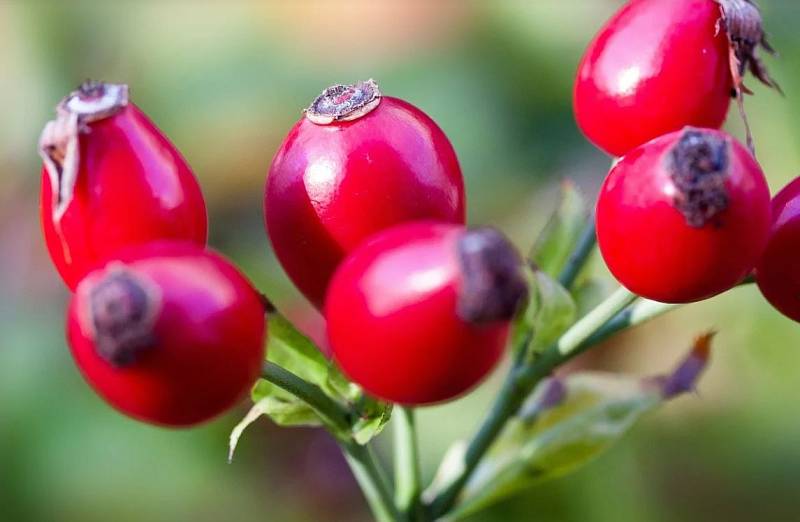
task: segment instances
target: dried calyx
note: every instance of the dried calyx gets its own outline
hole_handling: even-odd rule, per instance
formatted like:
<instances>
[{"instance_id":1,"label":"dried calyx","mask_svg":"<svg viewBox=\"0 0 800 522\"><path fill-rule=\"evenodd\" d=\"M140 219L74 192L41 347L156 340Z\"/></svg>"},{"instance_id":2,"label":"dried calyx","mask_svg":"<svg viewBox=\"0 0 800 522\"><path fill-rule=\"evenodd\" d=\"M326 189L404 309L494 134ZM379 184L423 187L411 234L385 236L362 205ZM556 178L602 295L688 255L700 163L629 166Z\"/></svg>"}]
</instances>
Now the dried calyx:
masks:
<instances>
[{"instance_id":1,"label":"dried calyx","mask_svg":"<svg viewBox=\"0 0 800 522\"><path fill-rule=\"evenodd\" d=\"M335 85L327 88L319 95L305 111L305 116L312 122L319 125L326 125L334 122L351 121L364 116L376 108L379 104L382 96L377 84L373 79L350 85Z\"/></svg>"},{"instance_id":2,"label":"dried calyx","mask_svg":"<svg viewBox=\"0 0 800 522\"><path fill-rule=\"evenodd\" d=\"M111 116L128 104L128 85L91 81L86 81L62 100L57 107L58 114L76 114L85 123L99 120Z\"/></svg>"},{"instance_id":3,"label":"dried calyx","mask_svg":"<svg viewBox=\"0 0 800 522\"><path fill-rule=\"evenodd\" d=\"M705 370L708 365L711 349L711 344L716 333L712 331L701 335L696 338L691 352L671 374L655 380L660 386L662 395L666 398L671 398L684 393L690 392L695 390L696 384L700 376Z\"/></svg>"},{"instance_id":4,"label":"dried calyx","mask_svg":"<svg viewBox=\"0 0 800 522\"><path fill-rule=\"evenodd\" d=\"M691 128L687 128L668 156L668 169L672 181L676 189L673 204L683 215L688 225L695 228L701 228L710 222L719 224L715 218L728 207L728 195L725 183L728 176L729 144L724 138L715 133Z\"/></svg>"},{"instance_id":5,"label":"dried calyx","mask_svg":"<svg viewBox=\"0 0 800 522\"><path fill-rule=\"evenodd\" d=\"M748 70L764 84L781 92L779 85L772 79L766 67L759 56L759 47L771 54L775 54L774 50L767 41L763 26L763 22L759 9L752 0L714 0L721 6L722 16L721 21L728 37L730 50L729 58L731 74L733 81L733 94L736 98L740 113L746 128L748 148L754 152L754 145L743 103L743 94L753 94L744 84L743 78Z\"/></svg>"},{"instance_id":6,"label":"dried calyx","mask_svg":"<svg viewBox=\"0 0 800 522\"><path fill-rule=\"evenodd\" d=\"M766 67L758 56L759 46L772 55L775 51L768 43L763 27L763 21L758 7L750 0L716 0L722 8L723 21L729 40L732 54L731 61L732 72L734 79L734 86L746 93L751 93L743 84L743 77L747 69L766 86L779 89L777 84L770 76Z\"/></svg>"},{"instance_id":7,"label":"dried calyx","mask_svg":"<svg viewBox=\"0 0 800 522\"><path fill-rule=\"evenodd\" d=\"M461 319L474 324L482 324L511 319L528 296L528 290L523 271L523 262L518 252L502 234L493 228L483 227L469 230L459 239L457 248L463 276L463 286L458 297L457 312Z\"/></svg>"},{"instance_id":8,"label":"dried calyx","mask_svg":"<svg viewBox=\"0 0 800 522\"><path fill-rule=\"evenodd\" d=\"M161 307L161 298L156 286L133 273L121 265L110 267L100 279L92 283L88 291L86 325L94 341L97 354L115 367L124 367L134 363L143 353L154 345L155 339L153 331L156 319Z\"/></svg>"},{"instance_id":9,"label":"dried calyx","mask_svg":"<svg viewBox=\"0 0 800 522\"><path fill-rule=\"evenodd\" d=\"M56 108L57 117L46 124L40 137L39 150L47 172L53 196L53 219L58 223L72 199L80 162L78 140L79 133L86 132L88 123L107 118L115 114L128 104L128 87L124 85L87 81L63 99Z\"/></svg>"}]
</instances>

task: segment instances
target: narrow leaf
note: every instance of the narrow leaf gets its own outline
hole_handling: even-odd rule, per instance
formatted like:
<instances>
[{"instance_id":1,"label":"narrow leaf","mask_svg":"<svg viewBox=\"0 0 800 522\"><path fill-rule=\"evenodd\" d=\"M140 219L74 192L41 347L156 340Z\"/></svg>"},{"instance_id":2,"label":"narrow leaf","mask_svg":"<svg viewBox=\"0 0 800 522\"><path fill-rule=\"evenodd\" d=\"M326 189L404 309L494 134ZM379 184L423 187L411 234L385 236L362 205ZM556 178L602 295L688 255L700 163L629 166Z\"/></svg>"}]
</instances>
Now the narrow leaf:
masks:
<instances>
[{"instance_id":1,"label":"narrow leaf","mask_svg":"<svg viewBox=\"0 0 800 522\"><path fill-rule=\"evenodd\" d=\"M380 433L391 416L391 405L376 400L364 394L360 387L350 382L332 361L328 360L310 339L297 330L288 320L278 314L270 314L267 359L320 388L329 397L352 410L355 420L349 432L342 433L340 428L326 424L313 408L287 391L263 379L258 381L250 394L255 405L231 434L233 447L245 428L260 415L267 416L280 426L325 426L339 438L353 437L359 444L364 444Z\"/></svg>"},{"instance_id":2,"label":"narrow leaf","mask_svg":"<svg viewBox=\"0 0 800 522\"><path fill-rule=\"evenodd\" d=\"M328 375L331 364L313 342L300 332L285 318L278 314L270 314L268 321L268 334L267 355L268 359L304 379L321 387L328 382Z\"/></svg>"},{"instance_id":3,"label":"narrow leaf","mask_svg":"<svg viewBox=\"0 0 800 522\"><path fill-rule=\"evenodd\" d=\"M586 202L571 180L565 180L561 186L559 204L535 243L529 257L540 269L555 279L566 264L571 252L577 243L586 221L588 214Z\"/></svg>"},{"instance_id":4,"label":"narrow leaf","mask_svg":"<svg viewBox=\"0 0 800 522\"><path fill-rule=\"evenodd\" d=\"M452 483L455 479L463 474L466 466L465 460L468 445L465 440L458 440L451 445L446 452L438 469L429 487L423 492L422 497L424 501L430 503L443 490Z\"/></svg>"},{"instance_id":5,"label":"narrow leaf","mask_svg":"<svg viewBox=\"0 0 800 522\"><path fill-rule=\"evenodd\" d=\"M707 364L712 333L698 338L691 352L671 374L651 378L643 378L594 372L580 373L563 378L550 378L541 383L477 469L463 492L460 503L453 516L457 518L477 511L499 500L544 481L565 475L586 464L620 439L642 415L669 399L692 390Z\"/></svg>"},{"instance_id":6,"label":"narrow leaf","mask_svg":"<svg viewBox=\"0 0 800 522\"><path fill-rule=\"evenodd\" d=\"M549 275L539 270L532 269L528 275L530 292L530 296L525 308L519 313L515 322L512 344L519 349L528 350L529 357L537 354L557 340L560 335L576 320L576 306L570 293Z\"/></svg>"},{"instance_id":7,"label":"narrow leaf","mask_svg":"<svg viewBox=\"0 0 800 522\"><path fill-rule=\"evenodd\" d=\"M260 401L255 403L245 416L233 429L229 437L229 442L228 463L232 462L236 447L241 436L246 428L260 417L264 412L264 404Z\"/></svg>"}]
</instances>

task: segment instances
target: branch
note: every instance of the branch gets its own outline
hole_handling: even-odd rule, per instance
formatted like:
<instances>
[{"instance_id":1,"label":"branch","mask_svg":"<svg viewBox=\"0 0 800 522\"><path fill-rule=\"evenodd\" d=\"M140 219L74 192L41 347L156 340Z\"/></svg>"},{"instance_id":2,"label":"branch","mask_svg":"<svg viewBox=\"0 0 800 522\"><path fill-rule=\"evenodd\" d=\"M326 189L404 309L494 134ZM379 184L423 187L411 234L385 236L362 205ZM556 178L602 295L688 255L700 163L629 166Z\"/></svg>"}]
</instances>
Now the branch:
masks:
<instances>
[{"instance_id":1,"label":"branch","mask_svg":"<svg viewBox=\"0 0 800 522\"><path fill-rule=\"evenodd\" d=\"M398 522L402 520L392 501L389 487L374 456L367 446L360 445L350 438L337 435L342 451L371 508L376 519L380 522ZM265 362L262 371L262 378L291 393L308 404L330 425L340 434L350 433L352 425L352 416L349 410L328 396L316 385L308 382L291 372L271 362Z\"/></svg>"}]
</instances>

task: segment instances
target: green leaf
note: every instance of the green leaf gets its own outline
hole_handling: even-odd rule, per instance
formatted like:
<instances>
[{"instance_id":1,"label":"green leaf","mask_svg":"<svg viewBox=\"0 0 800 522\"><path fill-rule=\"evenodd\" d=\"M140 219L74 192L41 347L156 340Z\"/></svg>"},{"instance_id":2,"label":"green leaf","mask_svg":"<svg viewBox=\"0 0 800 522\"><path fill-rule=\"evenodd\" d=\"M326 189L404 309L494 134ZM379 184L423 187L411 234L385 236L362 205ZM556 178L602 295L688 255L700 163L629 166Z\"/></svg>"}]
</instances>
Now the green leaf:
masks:
<instances>
[{"instance_id":1,"label":"green leaf","mask_svg":"<svg viewBox=\"0 0 800 522\"><path fill-rule=\"evenodd\" d=\"M322 426L322 421L316 412L307 404L289 393L267 381L260 380L254 388L252 394L256 406L260 405L260 411L271 418L275 423L281 426Z\"/></svg>"},{"instance_id":2,"label":"green leaf","mask_svg":"<svg viewBox=\"0 0 800 522\"><path fill-rule=\"evenodd\" d=\"M466 467L466 457L468 446L467 442L463 440L457 440L447 449L433 479L422 495L422 499L427 503L433 502L437 495L447 488L459 477L463 474Z\"/></svg>"},{"instance_id":3,"label":"green leaf","mask_svg":"<svg viewBox=\"0 0 800 522\"><path fill-rule=\"evenodd\" d=\"M310 407L290 394L265 381L260 381L252 394L264 397L258 399L239 424L234 427L230 435L228 460L232 461L235 450L239 440L245 429L263 415L270 417L275 423L281 426L321 426L322 422L318 414Z\"/></svg>"},{"instance_id":4,"label":"green leaf","mask_svg":"<svg viewBox=\"0 0 800 522\"><path fill-rule=\"evenodd\" d=\"M535 294L539 304L533 320L533 336L531 353L535 354L546 348L554 342L576 321L576 306L570 293L556 281L542 271L535 271Z\"/></svg>"},{"instance_id":5,"label":"green leaf","mask_svg":"<svg viewBox=\"0 0 800 522\"><path fill-rule=\"evenodd\" d=\"M590 277L585 277L570 290L576 305L579 317L590 311L606 298L616 287L616 282L598 278Z\"/></svg>"},{"instance_id":6,"label":"green leaf","mask_svg":"<svg viewBox=\"0 0 800 522\"><path fill-rule=\"evenodd\" d=\"M260 379L253 388L251 395L254 404L242 420L231 430L229 445L229 462L232 461L235 450L239 440L245 429L262 416L267 416L278 425L286 427L295 426L323 426L323 421L316 411L303 401L299 399L292 394L265 380Z\"/></svg>"},{"instance_id":7,"label":"green leaf","mask_svg":"<svg viewBox=\"0 0 800 522\"><path fill-rule=\"evenodd\" d=\"M268 318L268 330L267 359L290 371L296 375L323 388L332 386L330 372L339 372L313 342L299 331L285 318L279 314L270 314Z\"/></svg>"},{"instance_id":8,"label":"green leaf","mask_svg":"<svg viewBox=\"0 0 800 522\"><path fill-rule=\"evenodd\" d=\"M565 180L561 186L560 200L558 206L535 243L529 257L540 269L555 279L565 266L570 255L577 243L589 214L585 200L571 180Z\"/></svg>"},{"instance_id":9,"label":"green leaf","mask_svg":"<svg viewBox=\"0 0 800 522\"><path fill-rule=\"evenodd\" d=\"M371 439L380 434L391 418L392 408L392 404L379 401L369 396L365 395L361 392L359 397L356 402L355 409L358 413L358 418L352 428L352 434L356 442L361 445L368 443Z\"/></svg>"},{"instance_id":10,"label":"green leaf","mask_svg":"<svg viewBox=\"0 0 800 522\"><path fill-rule=\"evenodd\" d=\"M513 333L512 345L518 349L528 350L529 358L542 351L558 339L574 322L576 318L576 306L570 293L556 281L548 275L540 270L528 270L530 294L528 302L523 310L516 318Z\"/></svg>"},{"instance_id":11,"label":"green leaf","mask_svg":"<svg viewBox=\"0 0 800 522\"><path fill-rule=\"evenodd\" d=\"M644 413L652 410L668 399L694 389L695 384L706 365L711 335L698 338L692 351L672 374L653 378L641 378L600 373L580 373L563 378L549 378L541 383L476 470L466 487L452 518L456 518L473 513L499 500L544 481L565 475L582 466L601 453L622 437Z\"/></svg>"},{"instance_id":12,"label":"green leaf","mask_svg":"<svg viewBox=\"0 0 800 522\"><path fill-rule=\"evenodd\" d=\"M267 359L309 382L315 384L331 397L341 402L348 403L357 401L361 394L360 389L345 377L333 361L328 359L315 344L284 317L278 314L271 314L269 318L269 336L267 348Z\"/></svg>"},{"instance_id":13,"label":"green leaf","mask_svg":"<svg viewBox=\"0 0 800 522\"><path fill-rule=\"evenodd\" d=\"M231 434L231 455L244 429L263 414L281 426L325 426L338 437L352 437L358 444L365 444L380 433L391 417L391 405L367 396L359 387L348 380L333 362L327 359L313 342L296 329L288 320L278 314L269 314L267 359L320 388L329 397L350 409L355 419L349 433L329 425L307 404L290 393L261 378L253 388L251 395L254 405L242 421L236 426Z\"/></svg>"}]
</instances>

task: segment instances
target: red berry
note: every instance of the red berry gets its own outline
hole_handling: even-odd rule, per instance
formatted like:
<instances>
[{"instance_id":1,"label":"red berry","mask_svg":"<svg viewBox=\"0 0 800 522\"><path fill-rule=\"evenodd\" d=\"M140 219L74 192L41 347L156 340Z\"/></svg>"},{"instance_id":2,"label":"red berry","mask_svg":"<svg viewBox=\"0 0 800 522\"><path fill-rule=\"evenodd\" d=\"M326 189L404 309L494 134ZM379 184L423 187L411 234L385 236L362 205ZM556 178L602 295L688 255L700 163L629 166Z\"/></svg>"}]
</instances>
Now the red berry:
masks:
<instances>
[{"instance_id":1,"label":"red berry","mask_svg":"<svg viewBox=\"0 0 800 522\"><path fill-rule=\"evenodd\" d=\"M65 98L57 108L57 119L47 124L42 134L40 152L44 161L41 196L41 216L48 250L60 274L70 288L74 289L80 280L95 264L112 255L120 248L159 239L188 240L204 246L207 234L206 209L199 186L189 167L174 146L136 106L128 101L127 86L102 83L86 83Z\"/></svg>"},{"instance_id":2,"label":"red berry","mask_svg":"<svg viewBox=\"0 0 800 522\"><path fill-rule=\"evenodd\" d=\"M87 381L111 405L129 416L159 425L176 426L192 425L209 419L225 411L246 394L259 375L264 355L265 324L263 303L246 278L226 260L191 243L157 242L121 250L118 258L89 273L78 286L68 311L68 339L77 364Z\"/></svg>"},{"instance_id":3,"label":"red berry","mask_svg":"<svg viewBox=\"0 0 800 522\"><path fill-rule=\"evenodd\" d=\"M750 153L729 135L717 130L687 128L653 140L629 153L613 167L602 187L597 205L597 232L600 250L612 274L632 292L657 301L679 303L698 301L722 292L735 285L751 271L762 252L768 233L770 216L768 187L761 169Z\"/></svg>"},{"instance_id":4,"label":"red berry","mask_svg":"<svg viewBox=\"0 0 800 522\"><path fill-rule=\"evenodd\" d=\"M724 122L734 87L741 86L741 73L748 67L765 83L773 85L756 54L756 46L764 41L760 15L756 8L744 0L631 0L609 20L590 44L579 67L574 93L574 109L578 124L588 138L611 155L620 156L637 146L668 132L676 131L687 125L717 128ZM735 42L731 49L726 28Z\"/></svg>"},{"instance_id":5,"label":"red berry","mask_svg":"<svg viewBox=\"0 0 800 522\"><path fill-rule=\"evenodd\" d=\"M330 278L342 259L368 236L398 223L422 219L463 224L465 215L463 179L453 147L441 129L422 111L400 99L382 96L374 82L369 81L350 86L339 85L328 88L312 104L284 141L271 164L265 191L265 218L267 230L278 258L293 282L314 305L321 308Z\"/></svg>"},{"instance_id":6,"label":"red berry","mask_svg":"<svg viewBox=\"0 0 800 522\"><path fill-rule=\"evenodd\" d=\"M357 249L344 261L332 280L325 307L329 340L335 358L349 377L377 397L404 404L429 404L452 399L473 387L489 373L503 354L511 317L527 293L519 256L503 236L490 228L467 230L460 226L424 222L399 225L377 235Z\"/></svg>"},{"instance_id":7,"label":"red berry","mask_svg":"<svg viewBox=\"0 0 800 522\"><path fill-rule=\"evenodd\" d=\"M776 309L793 320L800 322L800 177L789 184L774 197L772 204L772 227L765 251L756 269L756 280L763 295Z\"/></svg>"}]
</instances>

